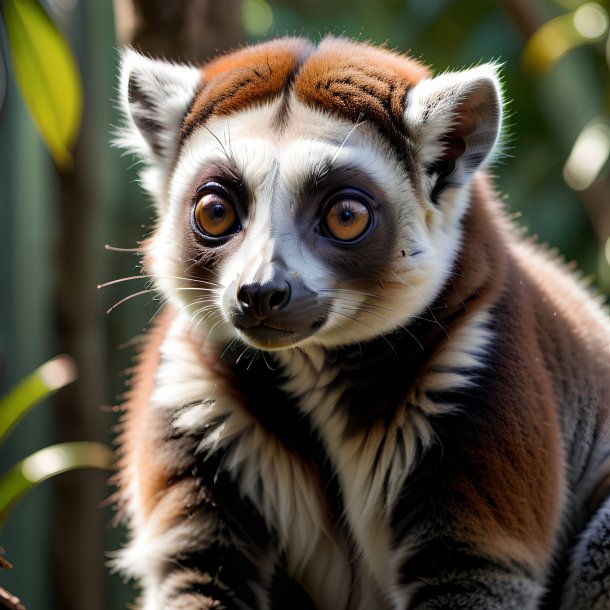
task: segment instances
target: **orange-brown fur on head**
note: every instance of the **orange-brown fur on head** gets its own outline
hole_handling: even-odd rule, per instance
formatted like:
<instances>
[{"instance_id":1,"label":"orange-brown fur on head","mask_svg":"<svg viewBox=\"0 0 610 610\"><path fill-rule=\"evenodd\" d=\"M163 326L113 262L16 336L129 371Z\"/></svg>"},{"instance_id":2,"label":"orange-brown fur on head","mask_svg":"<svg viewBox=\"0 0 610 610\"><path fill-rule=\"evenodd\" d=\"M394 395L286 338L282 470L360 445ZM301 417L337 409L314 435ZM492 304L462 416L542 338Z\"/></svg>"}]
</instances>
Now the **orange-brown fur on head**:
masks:
<instances>
[{"instance_id":1,"label":"orange-brown fur on head","mask_svg":"<svg viewBox=\"0 0 610 610\"><path fill-rule=\"evenodd\" d=\"M185 138L206 121L212 114L221 116L234 113L247 107L268 101L280 95L313 49L312 44L303 39L289 39L263 44L253 48L245 48L240 51L220 57L206 65L203 74L203 83L189 112L183 121L181 137Z\"/></svg>"}]
</instances>

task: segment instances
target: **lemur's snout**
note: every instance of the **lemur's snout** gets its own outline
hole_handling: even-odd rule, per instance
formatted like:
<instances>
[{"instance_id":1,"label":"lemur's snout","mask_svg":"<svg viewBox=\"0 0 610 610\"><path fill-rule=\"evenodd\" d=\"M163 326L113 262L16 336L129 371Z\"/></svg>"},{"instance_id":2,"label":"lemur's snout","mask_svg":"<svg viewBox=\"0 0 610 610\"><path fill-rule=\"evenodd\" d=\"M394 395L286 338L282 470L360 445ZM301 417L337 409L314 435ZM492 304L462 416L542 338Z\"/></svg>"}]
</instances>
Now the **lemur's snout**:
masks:
<instances>
[{"instance_id":1,"label":"lemur's snout","mask_svg":"<svg viewBox=\"0 0 610 610\"><path fill-rule=\"evenodd\" d=\"M328 314L328 304L308 287L295 271L285 266L283 262L275 261L249 269L225 293L227 311L234 326L240 331L242 338L252 345L272 349L293 345L317 332L325 322Z\"/></svg>"},{"instance_id":2,"label":"lemur's snout","mask_svg":"<svg viewBox=\"0 0 610 610\"><path fill-rule=\"evenodd\" d=\"M264 320L270 317L274 313L279 311L289 302L291 293L290 285L285 279L282 274L278 274L270 280L263 282L251 282L242 285L238 288L237 299L243 313L248 314L258 320Z\"/></svg>"}]
</instances>

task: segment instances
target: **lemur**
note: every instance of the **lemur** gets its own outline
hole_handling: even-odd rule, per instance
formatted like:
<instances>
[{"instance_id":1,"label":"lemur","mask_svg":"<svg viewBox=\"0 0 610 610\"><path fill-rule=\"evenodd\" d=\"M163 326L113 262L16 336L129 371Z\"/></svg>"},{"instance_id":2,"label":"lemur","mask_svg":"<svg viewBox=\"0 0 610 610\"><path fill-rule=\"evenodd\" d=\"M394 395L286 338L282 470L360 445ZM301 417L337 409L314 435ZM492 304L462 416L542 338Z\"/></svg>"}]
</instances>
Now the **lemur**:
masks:
<instances>
[{"instance_id":1,"label":"lemur","mask_svg":"<svg viewBox=\"0 0 610 610\"><path fill-rule=\"evenodd\" d=\"M553 255L517 234L503 210L485 169L495 154L502 125L501 84L494 63L436 76L416 59L368 44L328 36L316 45L302 38L284 38L237 50L199 66L172 63L123 52L119 92L126 121L119 142L143 160L142 184L156 203L156 226L142 244L143 268L165 301L141 351L126 402L120 438L118 488L129 539L115 560L118 568L141 584L141 610L232 609L404 610L409 609L610 609L610 321L604 308Z\"/></svg>"}]
</instances>

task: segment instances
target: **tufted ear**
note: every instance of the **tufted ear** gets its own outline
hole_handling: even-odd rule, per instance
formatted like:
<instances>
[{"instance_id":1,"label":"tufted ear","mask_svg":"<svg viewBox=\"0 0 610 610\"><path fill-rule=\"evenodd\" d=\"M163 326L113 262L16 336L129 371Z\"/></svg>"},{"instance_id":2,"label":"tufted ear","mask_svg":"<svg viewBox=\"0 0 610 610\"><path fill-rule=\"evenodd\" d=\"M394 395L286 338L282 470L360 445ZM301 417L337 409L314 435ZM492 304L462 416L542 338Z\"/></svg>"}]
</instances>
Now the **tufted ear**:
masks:
<instances>
[{"instance_id":1,"label":"tufted ear","mask_svg":"<svg viewBox=\"0 0 610 610\"><path fill-rule=\"evenodd\" d=\"M197 68L183 64L172 63L167 61L150 59L129 48L122 52L120 76L120 103L126 122L118 134L117 144L137 154L148 164L164 172L171 166L178 146L179 132L184 117L192 103L202 77L201 71Z\"/></svg>"},{"instance_id":2,"label":"tufted ear","mask_svg":"<svg viewBox=\"0 0 610 610\"><path fill-rule=\"evenodd\" d=\"M478 167L485 162L497 142L500 131L502 115L501 89L496 65L486 64L475 68L459 72L443 74L437 77L421 81L407 95L405 109L405 120L408 131L414 139L420 155L420 160L429 179L430 190L429 197L436 204L441 193L450 187L459 187L467 184Z\"/></svg>"}]
</instances>

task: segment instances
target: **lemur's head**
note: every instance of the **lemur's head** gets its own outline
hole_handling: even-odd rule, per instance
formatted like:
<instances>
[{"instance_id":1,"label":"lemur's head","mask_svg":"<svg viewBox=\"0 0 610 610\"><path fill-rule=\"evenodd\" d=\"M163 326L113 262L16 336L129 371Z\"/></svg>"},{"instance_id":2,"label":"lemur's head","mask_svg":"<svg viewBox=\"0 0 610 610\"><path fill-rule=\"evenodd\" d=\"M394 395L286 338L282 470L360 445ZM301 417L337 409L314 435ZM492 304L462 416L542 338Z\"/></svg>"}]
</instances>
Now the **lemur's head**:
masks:
<instances>
[{"instance_id":1,"label":"lemur's head","mask_svg":"<svg viewBox=\"0 0 610 610\"><path fill-rule=\"evenodd\" d=\"M341 39L326 38L316 48L303 39L283 39L240 50L198 68L148 59L128 50L122 59L121 97L127 122L120 142L140 155L146 164L141 180L157 203L157 226L146 246L146 267L165 296L194 322L225 342L239 337L247 345L270 350L310 343L334 346L363 341L399 328L423 311L447 281L460 244L460 220L467 205L470 180L497 142L502 115L496 67L488 65L432 78L427 69L414 60L389 51Z\"/></svg>"}]
</instances>

